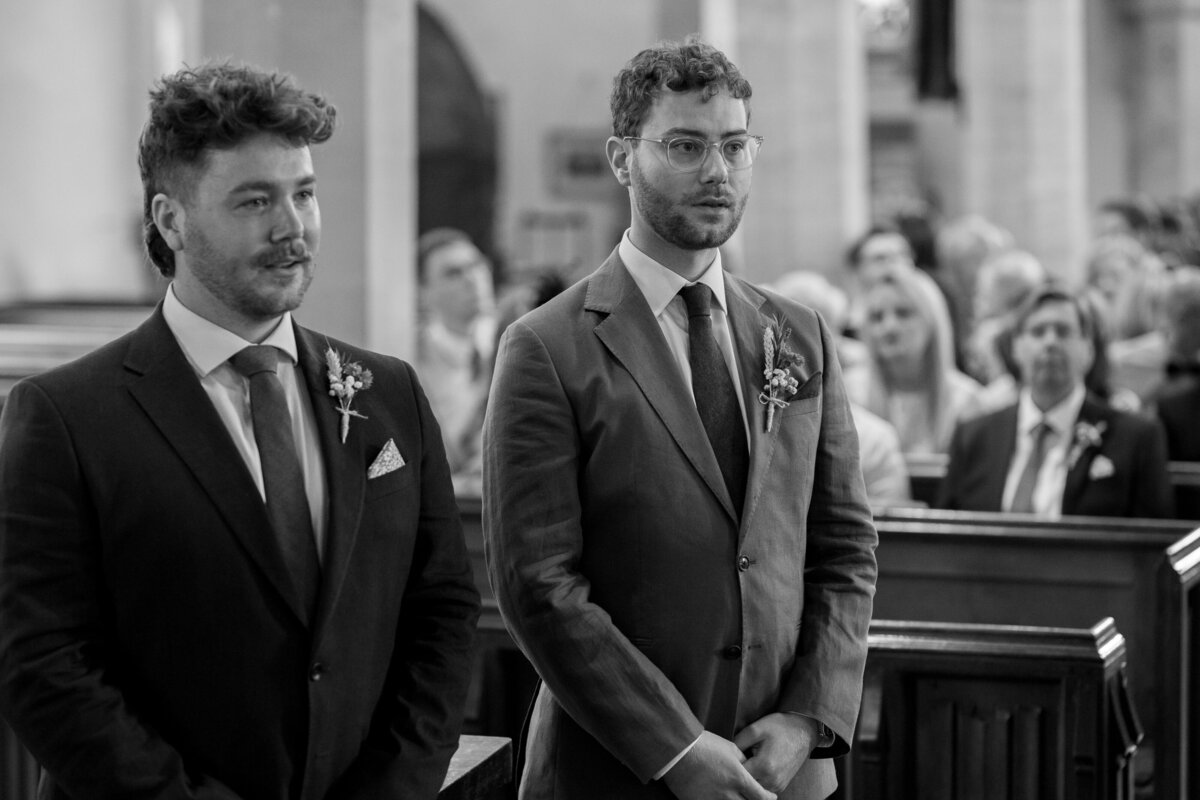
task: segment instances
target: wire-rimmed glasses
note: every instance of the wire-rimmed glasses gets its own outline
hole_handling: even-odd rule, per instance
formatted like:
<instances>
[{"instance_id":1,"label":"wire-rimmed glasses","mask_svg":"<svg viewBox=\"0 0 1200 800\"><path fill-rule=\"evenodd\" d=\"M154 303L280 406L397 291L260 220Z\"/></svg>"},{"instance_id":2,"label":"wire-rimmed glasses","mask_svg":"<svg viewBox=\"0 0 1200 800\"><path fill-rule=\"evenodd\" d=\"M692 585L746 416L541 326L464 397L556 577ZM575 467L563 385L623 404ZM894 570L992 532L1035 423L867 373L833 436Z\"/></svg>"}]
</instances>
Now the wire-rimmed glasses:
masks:
<instances>
[{"instance_id":1,"label":"wire-rimmed glasses","mask_svg":"<svg viewBox=\"0 0 1200 800\"><path fill-rule=\"evenodd\" d=\"M656 143L664 148L668 165L679 172L693 172L699 170L704 163L710 148L717 149L729 170L743 170L751 167L762 144L764 137L750 134L735 134L711 143L698 137L684 136L657 139L625 135L624 140L635 140Z\"/></svg>"}]
</instances>

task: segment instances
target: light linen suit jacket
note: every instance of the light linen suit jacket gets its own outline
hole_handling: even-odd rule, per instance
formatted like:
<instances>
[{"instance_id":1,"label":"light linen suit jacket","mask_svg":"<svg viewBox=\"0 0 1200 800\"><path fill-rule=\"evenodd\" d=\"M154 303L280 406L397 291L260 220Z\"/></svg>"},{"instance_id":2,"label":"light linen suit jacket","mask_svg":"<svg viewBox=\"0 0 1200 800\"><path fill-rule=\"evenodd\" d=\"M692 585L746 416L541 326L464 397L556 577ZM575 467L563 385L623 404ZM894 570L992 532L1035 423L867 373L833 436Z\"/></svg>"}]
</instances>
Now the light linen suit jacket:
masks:
<instances>
[{"instance_id":1,"label":"light linen suit jacket","mask_svg":"<svg viewBox=\"0 0 1200 800\"><path fill-rule=\"evenodd\" d=\"M859 467L857 441L830 333L814 312L726 275L727 302L749 424L751 461L743 517L738 521L692 398L644 297L615 252L596 273L509 327L503 339L485 427L484 528L490 579L509 630L544 680L532 713L521 797L562 799L670 797L665 785L650 778L706 729L728 738L769 712L786 711L810 715L828 724L838 736L834 746L818 756L846 752L856 722L876 571L876 542ZM792 328L792 346L805 360L795 371L801 387L767 433L764 406L758 401L764 367L763 328L775 316ZM824 797L837 785L829 759L809 761L781 798Z\"/></svg>"},{"instance_id":2,"label":"light linen suit jacket","mask_svg":"<svg viewBox=\"0 0 1200 800\"><path fill-rule=\"evenodd\" d=\"M162 316L161 307L136 331L71 364L16 385L0 418L0 711L47 772L40 797L248 798L306 800L340 797L435 797L459 736L478 602L438 429L409 365L296 327L299 363L314 411L327 475L330 521L316 618L308 619L269 527L265 507L248 470ZM343 444L322 358L328 344L374 372L374 386L355 397L356 417ZM367 469L390 437L408 464L369 481Z\"/></svg>"},{"instance_id":3,"label":"light linen suit jacket","mask_svg":"<svg viewBox=\"0 0 1200 800\"><path fill-rule=\"evenodd\" d=\"M1083 402L1077 421L1103 427L1100 445L1084 448L1066 476L1061 507L1063 515L1108 516L1146 518L1170 518L1174 512L1173 492L1167 471L1166 442L1161 426L1155 420L1113 409L1092 396ZM949 451L948 469L939 493L938 507L954 510L1001 511L1006 480L1015 451L1018 432L1018 405L1013 405L957 426ZM1098 458L1108 459L1112 469L1094 470L1093 465Z\"/></svg>"}]
</instances>

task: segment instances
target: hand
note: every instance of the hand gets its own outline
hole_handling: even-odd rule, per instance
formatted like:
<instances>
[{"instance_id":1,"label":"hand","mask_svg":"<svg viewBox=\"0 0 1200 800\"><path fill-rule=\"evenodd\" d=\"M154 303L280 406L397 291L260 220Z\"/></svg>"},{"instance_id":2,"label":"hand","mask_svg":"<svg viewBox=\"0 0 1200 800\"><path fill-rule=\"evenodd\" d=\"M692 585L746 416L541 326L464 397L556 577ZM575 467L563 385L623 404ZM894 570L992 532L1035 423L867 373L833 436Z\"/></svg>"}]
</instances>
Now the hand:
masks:
<instances>
[{"instance_id":1,"label":"hand","mask_svg":"<svg viewBox=\"0 0 1200 800\"><path fill-rule=\"evenodd\" d=\"M746 727L735 736L734 744L750 756L744 763L745 768L765 789L779 793L785 789L808 758L817 741L817 721L807 716L787 713L772 713Z\"/></svg>"},{"instance_id":2,"label":"hand","mask_svg":"<svg viewBox=\"0 0 1200 800\"><path fill-rule=\"evenodd\" d=\"M663 780L674 795L681 800L776 800L776 795L764 789L741 764L746 759L735 744L706 730L689 752L663 776Z\"/></svg>"}]
</instances>

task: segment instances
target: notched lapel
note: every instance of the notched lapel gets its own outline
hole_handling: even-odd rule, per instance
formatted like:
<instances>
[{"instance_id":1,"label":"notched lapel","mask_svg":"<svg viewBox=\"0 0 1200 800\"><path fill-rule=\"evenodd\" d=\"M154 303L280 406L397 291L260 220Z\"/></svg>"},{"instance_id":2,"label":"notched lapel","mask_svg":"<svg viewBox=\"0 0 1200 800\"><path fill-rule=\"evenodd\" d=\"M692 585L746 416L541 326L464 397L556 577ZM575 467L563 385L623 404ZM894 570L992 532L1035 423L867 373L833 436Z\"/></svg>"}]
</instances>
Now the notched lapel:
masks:
<instances>
[{"instance_id":1,"label":"notched lapel","mask_svg":"<svg viewBox=\"0 0 1200 800\"><path fill-rule=\"evenodd\" d=\"M765 298L748 290L727 275L725 279L727 308L733 336L749 432L751 464L748 474L741 528L740 539L749 528L765 478L768 472L780 431L780 419L777 413L771 433L766 432L766 410L759 398L762 388L765 366L762 338L764 328L771 322L761 312Z\"/></svg>"},{"instance_id":2,"label":"notched lapel","mask_svg":"<svg viewBox=\"0 0 1200 800\"><path fill-rule=\"evenodd\" d=\"M737 518L718 464L691 396L691 388L685 385L658 326L644 297L615 252L592 279L585 301L585 310L607 314L595 327L596 335L613 356L629 373L693 466L733 519Z\"/></svg>"},{"instance_id":3,"label":"notched lapel","mask_svg":"<svg viewBox=\"0 0 1200 800\"><path fill-rule=\"evenodd\" d=\"M1080 453L1074 465L1068 470L1064 487L1061 507L1064 514L1075 514L1079 502L1089 482L1089 472L1092 461L1101 451L1101 447L1088 447ZM1071 440L1068 446L1068 453L1073 449L1076 426L1080 423L1088 423L1094 425L1104 424L1108 427L1112 427L1103 407L1086 397L1076 422L1067 433Z\"/></svg>"},{"instance_id":4,"label":"notched lapel","mask_svg":"<svg viewBox=\"0 0 1200 800\"><path fill-rule=\"evenodd\" d=\"M353 418L345 444L340 439L340 417L329 391L325 354L329 342L297 324L295 328L299 362L309 394L315 419L325 468L328 505L328 520L316 625L318 631L331 614L344 583L347 569L357 536L365 494L368 464L366 453L368 445L363 436L368 429L361 419ZM369 419L372 399L369 391L355 397L355 407ZM364 363L365 368L370 369L372 365Z\"/></svg>"},{"instance_id":5,"label":"notched lapel","mask_svg":"<svg viewBox=\"0 0 1200 800\"><path fill-rule=\"evenodd\" d=\"M134 376L128 390L189 469L245 550L301 621L306 619L304 607L272 534L265 506L252 478L221 420L162 316L161 305L134 337L125 366Z\"/></svg>"}]
</instances>

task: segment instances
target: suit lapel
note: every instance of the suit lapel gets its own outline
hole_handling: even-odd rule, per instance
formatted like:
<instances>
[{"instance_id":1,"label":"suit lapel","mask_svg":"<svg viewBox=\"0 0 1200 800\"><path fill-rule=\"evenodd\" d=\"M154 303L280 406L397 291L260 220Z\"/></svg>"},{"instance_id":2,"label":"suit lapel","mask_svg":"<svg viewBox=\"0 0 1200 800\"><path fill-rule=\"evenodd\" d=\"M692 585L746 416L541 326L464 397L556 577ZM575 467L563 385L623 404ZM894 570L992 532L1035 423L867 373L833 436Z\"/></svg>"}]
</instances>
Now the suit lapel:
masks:
<instances>
[{"instance_id":1,"label":"suit lapel","mask_svg":"<svg viewBox=\"0 0 1200 800\"><path fill-rule=\"evenodd\" d=\"M727 310L733 337L749 434L750 460L741 529L744 534L755 511L763 479L767 475L778 436L767 433L765 408L758 398L763 384L764 356L762 341L763 331L768 322L760 312L764 299L761 295L754 294L726 274L725 278ZM775 433L779 432L779 419L775 423Z\"/></svg>"},{"instance_id":2,"label":"suit lapel","mask_svg":"<svg viewBox=\"0 0 1200 800\"><path fill-rule=\"evenodd\" d=\"M1018 433L1017 427L1018 423L1017 406L1013 405L1000 415L995 424L988 428L986 436L987 445L986 452L996 454L995 460L985 458L986 462L1003 465L1001 469L987 469L983 490L984 507L1001 510L1007 477L1015 452Z\"/></svg>"},{"instance_id":3,"label":"suit lapel","mask_svg":"<svg viewBox=\"0 0 1200 800\"><path fill-rule=\"evenodd\" d=\"M311 331L295 325L299 362L310 397L325 468L328 515L316 627L319 631L332 612L341 591L357 536L366 488L365 441L360 434L363 426L351 424L346 442L341 442L340 425L341 418L329 392L325 354L328 343ZM355 408L370 417L368 392L355 399Z\"/></svg>"},{"instance_id":4,"label":"suit lapel","mask_svg":"<svg viewBox=\"0 0 1200 800\"><path fill-rule=\"evenodd\" d=\"M1087 478L1092 460L1096 453L1096 448L1089 447L1081 452L1076 462L1069 470L1065 480L1061 508L1063 515L1075 514L1081 496L1088 482ZM1108 415L1104 406L1086 396L1076 423L1082 422L1096 425L1107 420ZM1068 446L1068 456L1074 447L1074 427L1065 433L1070 439Z\"/></svg>"},{"instance_id":5,"label":"suit lapel","mask_svg":"<svg viewBox=\"0 0 1200 800\"><path fill-rule=\"evenodd\" d=\"M128 390L189 469L251 559L255 563L301 621L307 619L303 605L272 534L264 503L238 451L162 315L161 303L149 320L139 328L131 343L125 366L135 376Z\"/></svg>"},{"instance_id":6,"label":"suit lapel","mask_svg":"<svg viewBox=\"0 0 1200 800\"><path fill-rule=\"evenodd\" d=\"M685 384L654 317L639 288L614 252L590 280L584 310L605 314L595 328L595 333L612 355L629 373L687 458L734 521L738 520L718 465L691 396L691 390Z\"/></svg>"}]
</instances>

